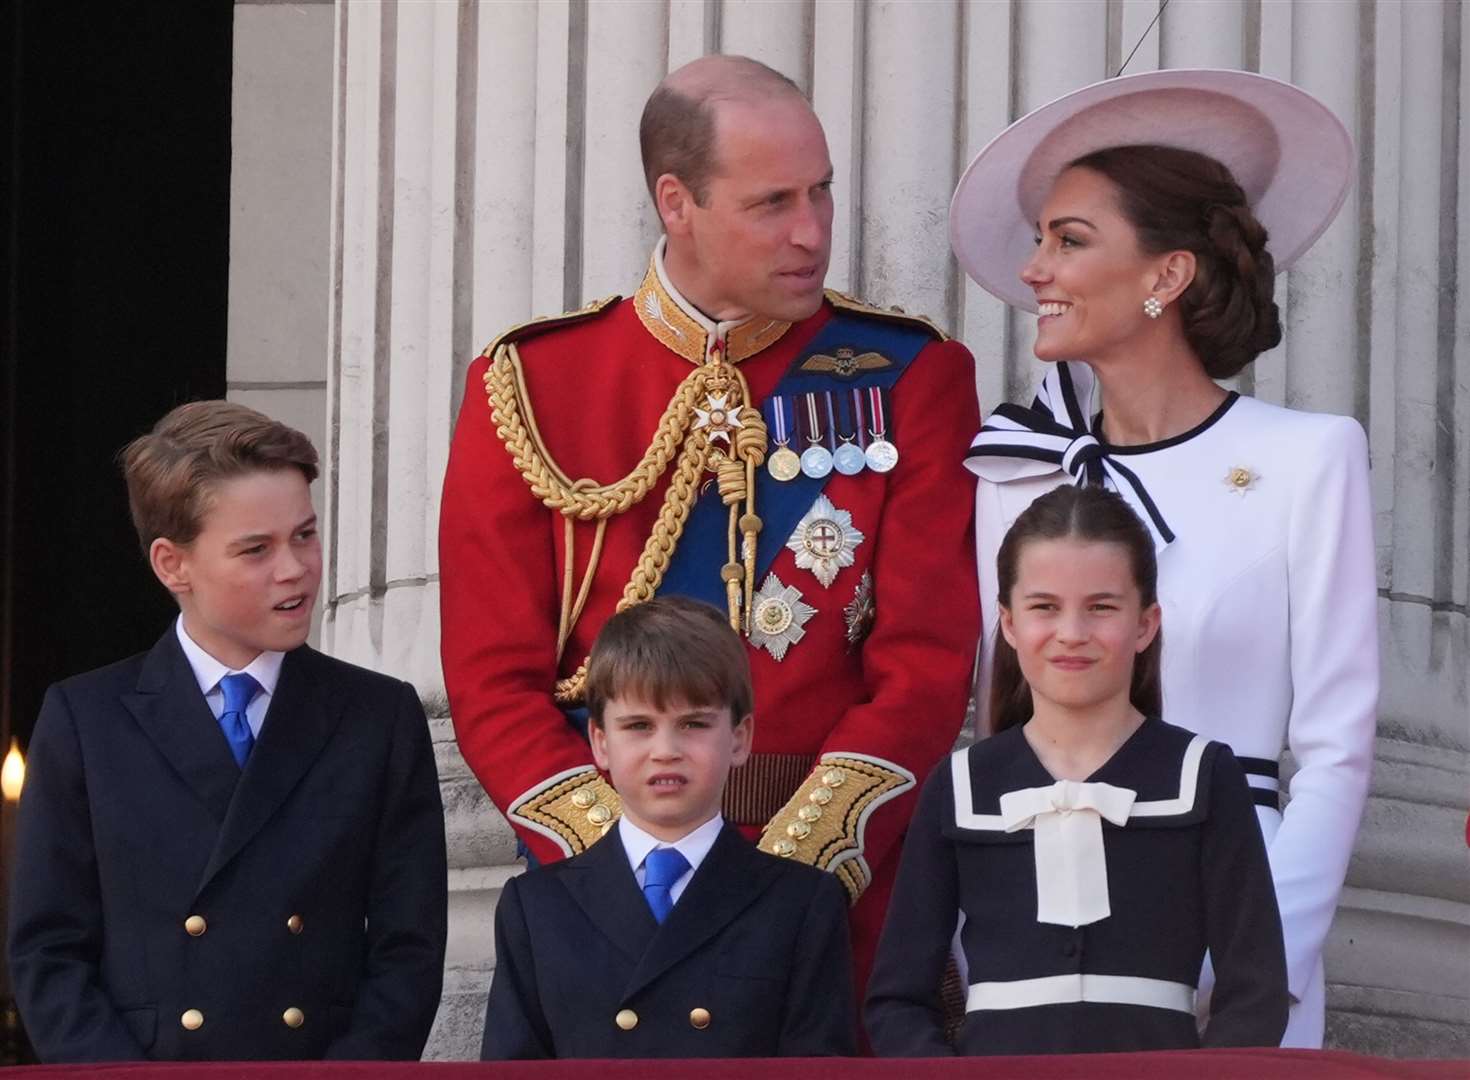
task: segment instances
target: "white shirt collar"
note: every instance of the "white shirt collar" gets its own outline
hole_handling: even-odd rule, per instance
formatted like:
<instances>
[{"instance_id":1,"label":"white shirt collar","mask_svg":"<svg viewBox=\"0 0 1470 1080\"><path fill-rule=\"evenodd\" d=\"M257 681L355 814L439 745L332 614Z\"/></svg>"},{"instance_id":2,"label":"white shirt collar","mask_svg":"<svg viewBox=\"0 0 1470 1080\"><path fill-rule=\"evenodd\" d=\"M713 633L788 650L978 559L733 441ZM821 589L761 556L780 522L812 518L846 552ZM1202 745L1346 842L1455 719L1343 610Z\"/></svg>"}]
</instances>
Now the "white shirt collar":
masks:
<instances>
[{"instance_id":1,"label":"white shirt collar","mask_svg":"<svg viewBox=\"0 0 1470 1080\"><path fill-rule=\"evenodd\" d=\"M690 864L690 873L697 869L712 847L723 827L723 816L718 814L673 843L661 841L640 828L623 815L619 819L619 834L635 876L650 851L657 847L676 848Z\"/></svg>"},{"instance_id":2,"label":"white shirt collar","mask_svg":"<svg viewBox=\"0 0 1470 1080\"><path fill-rule=\"evenodd\" d=\"M719 322L713 321L682 295L672 282L667 273L664 258L667 242L667 236L661 236L655 248L653 263L661 285L670 298L675 301L683 312L705 330L709 342L726 339L731 331L749 321L753 317L748 315L738 319Z\"/></svg>"},{"instance_id":3,"label":"white shirt collar","mask_svg":"<svg viewBox=\"0 0 1470 1080\"><path fill-rule=\"evenodd\" d=\"M223 677L236 671L221 662L206 651L191 638L185 628L182 613L176 621L177 637L201 691L206 696L215 690ZM274 695L285 653L278 651L267 651L261 653L244 668L238 670L251 675L261 687L265 695Z\"/></svg>"}]
</instances>

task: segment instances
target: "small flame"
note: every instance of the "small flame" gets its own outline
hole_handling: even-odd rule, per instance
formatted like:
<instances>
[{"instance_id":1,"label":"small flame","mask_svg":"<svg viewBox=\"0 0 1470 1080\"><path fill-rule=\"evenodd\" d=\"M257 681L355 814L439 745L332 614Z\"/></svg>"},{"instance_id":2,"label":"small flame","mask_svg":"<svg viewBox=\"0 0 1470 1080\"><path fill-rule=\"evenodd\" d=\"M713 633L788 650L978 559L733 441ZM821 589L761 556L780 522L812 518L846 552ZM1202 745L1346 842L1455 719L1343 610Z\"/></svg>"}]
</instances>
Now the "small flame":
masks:
<instances>
[{"instance_id":1,"label":"small flame","mask_svg":"<svg viewBox=\"0 0 1470 1080\"><path fill-rule=\"evenodd\" d=\"M25 762L16 742L13 738L0 770L0 792L6 801L15 802L19 800L25 777Z\"/></svg>"}]
</instances>

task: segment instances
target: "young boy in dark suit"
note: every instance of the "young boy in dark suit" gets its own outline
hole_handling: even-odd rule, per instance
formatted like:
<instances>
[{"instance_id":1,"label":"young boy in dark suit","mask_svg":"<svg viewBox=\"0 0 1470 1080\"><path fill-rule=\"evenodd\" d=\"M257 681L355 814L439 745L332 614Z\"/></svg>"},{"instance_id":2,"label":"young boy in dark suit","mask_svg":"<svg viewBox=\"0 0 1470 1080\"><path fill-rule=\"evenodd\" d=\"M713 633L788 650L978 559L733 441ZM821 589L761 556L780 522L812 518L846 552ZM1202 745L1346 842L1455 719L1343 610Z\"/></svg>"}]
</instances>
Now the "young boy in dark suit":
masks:
<instances>
[{"instance_id":1,"label":"young boy in dark suit","mask_svg":"<svg viewBox=\"0 0 1470 1080\"><path fill-rule=\"evenodd\" d=\"M752 688L745 646L721 613L700 602L669 596L635 606L607 620L590 655L586 696L593 756L618 793L622 810L594 800L590 787L572 793L573 804L606 825L604 838L580 855L509 880L496 910L496 968L488 1003L482 1058L615 1058L851 1055L857 1051L845 893L833 875L759 851L720 816L721 797L729 770L747 760L752 738Z\"/></svg>"},{"instance_id":2,"label":"young boy in dark suit","mask_svg":"<svg viewBox=\"0 0 1470 1080\"><path fill-rule=\"evenodd\" d=\"M305 645L320 577L321 549L308 484L317 474L317 456L306 436L238 404L207 400L178 407L122 455L133 519L152 571L177 600L181 614L149 652L51 686L36 726L19 814L9 936L16 999L31 1040L44 1061L255 1059L411 1059L420 1056L440 997L446 930L446 864L442 808L424 714L412 686L322 655Z\"/></svg>"}]
</instances>

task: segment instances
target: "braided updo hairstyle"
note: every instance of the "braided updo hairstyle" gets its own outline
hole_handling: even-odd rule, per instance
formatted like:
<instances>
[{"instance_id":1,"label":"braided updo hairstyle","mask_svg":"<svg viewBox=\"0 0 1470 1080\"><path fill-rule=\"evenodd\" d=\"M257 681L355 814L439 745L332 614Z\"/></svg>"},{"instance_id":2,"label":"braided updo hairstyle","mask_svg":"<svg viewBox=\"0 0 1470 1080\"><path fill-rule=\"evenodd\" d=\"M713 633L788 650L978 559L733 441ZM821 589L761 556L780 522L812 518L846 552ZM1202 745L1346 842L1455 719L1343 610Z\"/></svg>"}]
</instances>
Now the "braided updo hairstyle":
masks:
<instances>
[{"instance_id":1,"label":"braided updo hairstyle","mask_svg":"<svg viewBox=\"0 0 1470 1080\"><path fill-rule=\"evenodd\" d=\"M1196 255L1195 279L1176 302L1187 342L1201 359L1208 375L1217 379L1230 378L1282 339L1279 311L1273 299L1275 271L1273 258L1266 247L1267 233L1246 202L1245 195L1227 167L1209 156L1182 149L1147 144L1105 148L1073 161L1069 167L1086 168L1109 179L1119 191L1122 214L1136 229L1141 249L1149 255L1184 249Z\"/></svg>"}]
</instances>

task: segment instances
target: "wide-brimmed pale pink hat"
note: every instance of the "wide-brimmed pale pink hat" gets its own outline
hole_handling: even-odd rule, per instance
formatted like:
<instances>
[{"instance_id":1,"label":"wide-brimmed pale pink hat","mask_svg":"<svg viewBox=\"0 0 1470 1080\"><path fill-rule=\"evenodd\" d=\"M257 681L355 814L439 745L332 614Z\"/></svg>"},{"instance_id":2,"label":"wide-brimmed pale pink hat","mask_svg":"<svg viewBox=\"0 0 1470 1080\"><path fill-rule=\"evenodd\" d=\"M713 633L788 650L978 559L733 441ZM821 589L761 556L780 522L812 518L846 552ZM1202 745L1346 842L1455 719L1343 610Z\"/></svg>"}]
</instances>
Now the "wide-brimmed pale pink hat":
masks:
<instances>
[{"instance_id":1,"label":"wide-brimmed pale pink hat","mask_svg":"<svg viewBox=\"0 0 1470 1080\"><path fill-rule=\"evenodd\" d=\"M1215 158L1229 168L1269 235L1268 246L1278 271L1287 269L1328 227L1345 200L1353 175L1354 149L1350 134L1332 111L1315 97L1286 82L1247 72L1216 69L1170 69L1116 78L1085 87L1046 104L1007 127L977 154L956 187L950 211L951 244L960 264L977 283L1008 304L1034 311L1037 300L1018 275L1033 252L1039 210L1057 177L1070 162L1097 150L1120 145L1161 145L1192 150Z\"/></svg>"}]
</instances>

